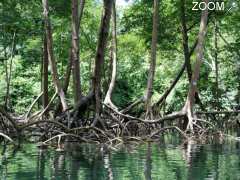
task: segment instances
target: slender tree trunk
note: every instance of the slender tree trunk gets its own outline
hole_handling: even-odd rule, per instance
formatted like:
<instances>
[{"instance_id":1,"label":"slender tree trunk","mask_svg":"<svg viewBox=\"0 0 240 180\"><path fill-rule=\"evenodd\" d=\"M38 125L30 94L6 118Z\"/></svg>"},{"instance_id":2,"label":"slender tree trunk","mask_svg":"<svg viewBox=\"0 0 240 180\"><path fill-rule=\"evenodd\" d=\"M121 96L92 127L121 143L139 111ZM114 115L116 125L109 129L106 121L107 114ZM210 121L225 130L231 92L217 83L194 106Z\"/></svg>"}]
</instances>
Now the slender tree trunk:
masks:
<instances>
[{"instance_id":1,"label":"slender tree trunk","mask_svg":"<svg viewBox=\"0 0 240 180\"><path fill-rule=\"evenodd\" d=\"M186 19L185 8L185 0L181 0L181 18L182 34L182 42L184 53L185 62L186 66L187 73L189 81L190 82L191 80L192 74L190 58L189 48L188 41L188 35Z\"/></svg>"},{"instance_id":2,"label":"slender tree trunk","mask_svg":"<svg viewBox=\"0 0 240 180\"><path fill-rule=\"evenodd\" d=\"M48 59L47 44L47 40L45 32L44 34L44 40L43 55L42 72L42 88L43 94L42 98L43 106L44 110L46 108L49 102L48 91Z\"/></svg>"},{"instance_id":3,"label":"slender tree trunk","mask_svg":"<svg viewBox=\"0 0 240 180\"><path fill-rule=\"evenodd\" d=\"M42 0L43 8L43 12L45 28L46 33L47 43L48 59L50 64L52 76L53 81L56 91L58 94L62 103L63 111L66 111L68 107L66 101L64 92L59 81L57 69L57 67L53 51L53 43L51 26L49 16L49 11L48 0Z\"/></svg>"},{"instance_id":4,"label":"slender tree trunk","mask_svg":"<svg viewBox=\"0 0 240 180\"><path fill-rule=\"evenodd\" d=\"M197 91L197 84L199 77L200 71L200 67L202 63L203 59L204 41L207 29L208 14L208 10L206 7L206 10L202 11L200 26L198 37L198 43L196 49L196 60L193 73L192 76L188 94L187 98L183 111L187 113L188 121L187 129L193 131L193 109L195 101L195 95ZM207 5L208 1L209 0L205 0L204 1Z\"/></svg>"},{"instance_id":5,"label":"slender tree trunk","mask_svg":"<svg viewBox=\"0 0 240 180\"><path fill-rule=\"evenodd\" d=\"M237 105L238 106L237 109L240 109L240 66L238 63L237 68L237 72L238 76L237 77L238 81L238 85L237 90L238 90L236 99Z\"/></svg>"},{"instance_id":6,"label":"slender tree trunk","mask_svg":"<svg viewBox=\"0 0 240 180\"><path fill-rule=\"evenodd\" d=\"M100 117L101 103L100 93L101 87L101 82L102 72L101 72L103 64L104 64L104 56L107 43L107 40L109 32L109 27L112 10L113 1L111 0L104 0L104 6L99 33L98 43L97 46L97 50L95 60L95 64L93 78L93 82L92 82L94 94L95 96L95 114L96 118L93 124L94 126Z\"/></svg>"},{"instance_id":7,"label":"slender tree trunk","mask_svg":"<svg viewBox=\"0 0 240 180\"><path fill-rule=\"evenodd\" d=\"M8 86L8 81L9 77L8 70L8 58L6 50L6 46L4 49L4 53L5 61L7 62L4 63L5 67L5 76L6 86ZM7 103L8 99L7 101L8 95L7 97L8 92L6 89L6 94L4 100L4 106L7 110Z\"/></svg>"},{"instance_id":8,"label":"slender tree trunk","mask_svg":"<svg viewBox=\"0 0 240 180\"><path fill-rule=\"evenodd\" d=\"M82 18L85 5L85 0L80 0L79 7L78 13L79 11L78 16L78 20L79 18L78 25L78 29L80 29L81 22Z\"/></svg>"},{"instance_id":9,"label":"slender tree trunk","mask_svg":"<svg viewBox=\"0 0 240 180\"><path fill-rule=\"evenodd\" d=\"M73 62L72 57L72 52L70 47L69 52L69 57L67 66L65 75L64 76L63 90L66 95L68 90L68 89L70 81L71 74L72 70L72 66Z\"/></svg>"},{"instance_id":10,"label":"slender tree trunk","mask_svg":"<svg viewBox=\"0 0 240 180\"><path fill-rule=\"evenodd\" d=\"M148 116L151 111L151 99L153 92L153 84L155 72L156 62L157 44L158 37L157 39L158 34L158 30L159 12L159 0L154 0L154 4L153 22L152 39L151 50L151 58L149 71L148 78L147 87L145 96L146 102L145 101L146 111L146 115Z\"/></svg>"},{"instance_id":11,"label":"slender tree trunk","mask_svg":"<svg viewBox=\"0 0 240 180\"><path fill-rule=\"evenodd\" d=\"M117 73L117 43L116 20L116 13L115 0L114 0L112 10L113 10L112 15L112 41L111 54L111 58L112 64L111 62L112 68L112 70L111 79L107 93L105 98L104 103L110 105L111 107L116 109L116 107L112 102L111 97L112 99L112 93L115 86L116 77Z\"/></svg>"},{"instance_id":12,"label":"slender tree trunk","mask_svg":"<svg viewBox=\"0 0 240 180\"><path fill-rule=\"evenodd\" d=\"M215 49L214 56L215 64L214 62L215 66L215 82L216 84L215 89L216 87L215 95L216 107L218 111L219 109L219 75L218 60L218 33L217 35L218 31L217 19L215 17L214 24L214 43Z\"/></svg>"},{"instance_id":13,"label":"slender tree trunk","mask_svg":"<svg viewBox=\"0 0 240 180\"><path fill-rule=\"evenodd\" d=\"M70 48L69 51L69 58L67 66L65 76L64 74L63 90L65 95L67 95L67 91L69 86L70 80L72 69L72 56L71 49L73 48ZM61 101L58 101L54 114L54 116L57 116L60 112L61 114L62 108L62 106Z\"/></svg>"},{"instance_id":14,"label":"slender tree trunk","mask_svg":"<svg viewBox=\"0 0 240 180\"><path fill-rule=\"evenodd\" d=\"M189 48L188 35L188 31L186 17L186 11L185 6L186 2L185 0L181 0L181 18L182 34L182 42L184 53L185 65L186 63L187 76L190 84L191 82L192 73L191 60L191 55L192 55L195 48L196 48L197 44L198 41L195 41L195 42L192 49L190 51ZM195 97L196 103L200 106L202 110L206 110L205 109L203 105L199 96L198 92L196 90Z\"/></svg>"},{"instance_id":15,"label":"slender tree trunk","mask_svg":"<svg viewBox=\"0 0 240 180\"><path fill-rule=\"evenodd\" d=\"M16 42L16 32L14 32L12 40L11 54L10 59L9 72L8 69L8 62L6 65L7 69L6 67L6 71L7 83L6 92L5 107L7 108L9 107L10 97L10 88L11 84L12 72L12 68L14 55L15 51L16 44L15 40Z\"/></svg>"},{"instance_id":16,"label":"slender tree trunk","mask_svg":"<svg viewBox=\"0 0 240 180\"><path fill-rule=\"evenodd\" d=\"M67 67L66 72L64 76L63 90L66 96L67 92L69 86L70 80L73 64L73 61L72 44L71 47L69 50L69 58ZM80 0L79 12L78 16L79 16L78 20L78 25L77 29L80 29L80 24L82 17L85 4L85 0ZM55 111L55 115L59 114L61 110L61 105L59 102ZM81 91L81 86L80 87L80 93ZM73 77L74 75L76 73L73 73ZM73 80L73 84L74 82L76 80ZM81 81L80 80L80 85L81 85ZM80 74L80 71L79 72ZM75 105L76 107L76 104Z\"/></svg>"},{"instance_id":17,"label":"slender tree trunk","mask_svg":"<svg viewBox=\"0 0 240 180\"><path fill-rule=\"evenodd\" d=\"M73 80L73 84L74 100L75 104L78 102L81 96L81 88L80 73L80 69L79 50L79 31L80 23L79 8L80 7L79 0L72 0L72 46L71 44L72 50L72 59L73 61L72 66ZM83 7L84 3L81 3L82 7L81 9L83 12ZM82 14L82 12L80 12L81 16Z\"/></svg>"}]
</instances>

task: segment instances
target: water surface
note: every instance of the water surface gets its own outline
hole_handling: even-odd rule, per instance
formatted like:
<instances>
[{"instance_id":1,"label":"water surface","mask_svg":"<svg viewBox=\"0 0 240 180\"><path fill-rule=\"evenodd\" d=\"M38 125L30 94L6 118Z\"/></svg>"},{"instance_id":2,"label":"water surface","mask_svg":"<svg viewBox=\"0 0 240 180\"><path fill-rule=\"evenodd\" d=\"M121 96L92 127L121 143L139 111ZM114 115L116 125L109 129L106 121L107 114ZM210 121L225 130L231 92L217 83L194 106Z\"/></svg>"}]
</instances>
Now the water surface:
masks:
<instances>
[{"instance_id":1,"label":"water surface","mask_svg":"<svg viewBox=\"0 0 240 180\"><path fill-rule=\"evenodd\" d=\"M116 151L110 151L102 146L98 146L87 144L78 145L72 144L65 145L66 152L58 152L53 149L40 150L33 144L24 144L20 149L15 150L10 145L5 149L2 145L0 148L1 153L0 158L0 180L47 180L51 179L56 180L101 180L105 179L124 180L141 180L148 179L170 180L179 179L200 180L207 179L236 180L240 179L240 146L239 142L230 140L219 143L200 144L191 142L185 144L174 140L170 137L166 137L158 143L145 143L137 146L133 145L127 145Z\"/></svg>"}]
</instances>

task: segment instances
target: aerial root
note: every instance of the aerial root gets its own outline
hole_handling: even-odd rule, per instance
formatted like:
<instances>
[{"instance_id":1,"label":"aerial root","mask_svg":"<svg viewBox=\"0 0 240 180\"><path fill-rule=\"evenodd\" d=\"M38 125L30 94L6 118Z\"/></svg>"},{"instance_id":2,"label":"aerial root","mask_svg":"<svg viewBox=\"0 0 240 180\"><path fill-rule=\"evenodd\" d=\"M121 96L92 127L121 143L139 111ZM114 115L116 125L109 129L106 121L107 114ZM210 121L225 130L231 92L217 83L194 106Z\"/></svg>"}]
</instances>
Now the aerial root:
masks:
<instances>
[{"instance_id":1,"label":"aerial root","mask_svg":"<svg viewBox=\"0 0 240 180\"><path fill-rule=\"evenodd\" d=\"M69 127L63 119L67 117L64 114L51 120L39 117L39 114L33 118L30 115L31 121L18 121L12 117L2 109L0 108L0 120L2 128L6 124L11 127L11 132L15 129L20 135L25 137L29 136L33 136L33 127L35 133L39 134L40 138L40 141L43 141L42 145L48 145L49 142L56 142L58 149L61 149L60 145L66 140L78 140L79 142L92 143L105 143L107 146L112 147L117 144L119 146L125 142L132 141L140 143L145 140L156 140L164 133L174 130L178 132L184 139L188 139L193 136L201 137L211 130L216 130L214 123L195 116L195 114L207 114L202 112L196 112L192 118L193 133L187 130L180 129L177 125L177 119L182 119L183 117L187 117L187 113L183 111L172 113L156 119L148 120L126 114L108 104L103 104L103 113L99 116L104 124L105 128L101 127L99 122L95 126L91 126L93 118L85 119L84 122L81 118L81 123L79 126ZM12 142L13 141L8 135L10 132L6 131L8 133L0 133L4 138ZM162 126L163 121L168 123L163 124L167 127ZM39 113L43 114L44 110ZM218 113L224 113L222 111ZM216 114L218 112L212 112ZM231 113L237 113L236 111Z\"/></svg>"}]
</instances>

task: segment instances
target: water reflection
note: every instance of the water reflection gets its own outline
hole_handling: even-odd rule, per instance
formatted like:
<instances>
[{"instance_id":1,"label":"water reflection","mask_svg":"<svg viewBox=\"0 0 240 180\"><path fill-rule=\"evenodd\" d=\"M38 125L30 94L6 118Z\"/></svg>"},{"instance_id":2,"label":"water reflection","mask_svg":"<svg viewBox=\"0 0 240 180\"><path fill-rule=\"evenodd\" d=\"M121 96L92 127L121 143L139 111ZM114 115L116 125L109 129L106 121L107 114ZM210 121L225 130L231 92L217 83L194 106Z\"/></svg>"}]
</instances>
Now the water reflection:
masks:
<instances>
[{"instance_id":1,"label":"water reflection","mask_svg":"<svg viewBox=\"0 0 240 180\"><path fill-rule=\"evenodd\" d=\"M37 167L36 172L37 180L41 180L44 179L45 163L45 152L43 150L39 150L38 152L37 161Z\"/></svg>"},{"instance_id":2,"label":"water reflection","mask_svg":"<svg viewBox=\"0 0 240 180\"><path fill-rule=\"evenodd\" d=\"M127 145L117 152L109 151L103 146L97 146L89 144L82 145L76 144L65 144L66 152L58 152L48 149L42 150L37 148L31 144L26 144L20 149L16 151L10 147L0 147L1 154L0 163L0 179L23 180L33 180L31 179L44 180L50 179L57 180L82 180L80 179L97 180L105 179L112 180L118 179L147 180L162 179L166 180L183 179L195 180L200 179L239 179L240 175L240 159L239 155L240 151L238 142L232 141L226 141L222 144L214 143L207 145L199 145L193 141L189 141L181 144L170 137L171 136L165 136L160 143L147 143L136 147L132 145Z\"/></svg>"},{"instance_id":3,"label":"water reflection","mask_svg":"<svg viewBox=\"0 0 240 180\"><path fill-rule=\"evenodd\" d=\"M147 145L146 157L144 169L145 179L148 180L152 180L151 174L152 168L152 160L151 158L152 154L151 145L149 142Z\"/></svg>"}]
</instances>

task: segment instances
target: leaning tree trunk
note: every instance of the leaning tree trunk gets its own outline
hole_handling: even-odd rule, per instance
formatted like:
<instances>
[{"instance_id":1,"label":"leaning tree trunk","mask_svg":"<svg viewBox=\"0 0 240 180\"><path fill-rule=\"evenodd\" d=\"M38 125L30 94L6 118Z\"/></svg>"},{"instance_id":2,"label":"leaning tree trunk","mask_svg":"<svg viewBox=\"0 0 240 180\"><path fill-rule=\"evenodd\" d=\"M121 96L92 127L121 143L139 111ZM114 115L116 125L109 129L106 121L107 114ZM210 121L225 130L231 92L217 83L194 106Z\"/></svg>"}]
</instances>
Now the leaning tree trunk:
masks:
<instances>
[{"instance_id":1,"label":"leaning tree trunk","mask_svg":"<svg viewBox=\"0 0 240 180\"><path fill-rule=\"evenodd\" d=\"M93 78L93 82L92 82L94 94L95 96L95 120L93 124L94 126L99 119L100 119L101 103L100 93L101 87L101 77L102 77L101 73L102 67L104 63L104 55L107 43L107 40L109 32L109 27L112 10L113 1L111 0L104 0L104 6L103 13L100 26L97 48L95 60L95 64Z\"/></svg>"},{"instance_id":2,"label":"leaning tree trunk","mask_svg":"<svg viewBox=\"0 0 240 180\"><path fill-rule=\"evenodd\" d=\"M74 100L75 104L78 102L81 96L81 88L80 73L80 69L79 50L79 33L80 21L82 14L84 4L84 0L81 0L80 4L79 5L79 0L72 0L72 42L71 46L72 50L71 49L73 63L72 64L73 84ZM80 13L79 10L79 6L80 8Z\"/></svg>"},{"instance_id":3,"label":"leaning tree trunk","mask_svg":"<svg viewBox=\"0 0 240 180\"><path fill-rule=\"evenodd\" d=\"M107 93L105 98L104 103L110 106L115 109L117 109L115 105L113 104L111 99L112 97L112 93L115 86L116 77L117 71L117 40L116 23L116 13L115 0L114 0L113 4L112 21L112 43L111 52L111 56L112 64L111 62L112 68L112 70L111 79Z\"/></svg>"},{"instance_id":4,"label":"leaning tree trunk","mask_svg":"<svg viewBox=\"0 0 240 180\"><path fill-rule=\"evenodd\" d=\"M42 101L43 109L45 109L48 105L49 101L48 94L48 57L47 46L47 42L46 33L44 33L44 37L43 42L44 40L43 44L44 42L43 49L42 70L42 93L43 91Z\"/></svg>"},{"instance_id":5,"label":"leaning tree trunk","mask_svg":"<svg viewBox=\"0 0 240 180\"><path fill-rule=\"evenodd\" d=\"M190 57L188 41L188 32L187 28L186 19L185 0L181 0L181 18L182 34L182 43L184 52L184 56L186 67L188 78L190 83L191 80L192 72L191 68Z\"/></svg>"},{"instance_id":6,"label":"leaning tree trunk","mask_svg":"<svg viewBox=\"0 0 240 180\"><path fill-rule=\"evenodd\" d=\"M53 52L53 43L51 26L49 16L49 11L48 0L42 0L43 10L44 21L46 34L47 42L47 46L48 58L51 68L52 77L53 81L56 91L58 94L60 98L62 104L63 110L64 111L66 111L68 107L65 99L65 95L63 90L61 86L58 78L57 67Z\"/></svg>"},{"instance_id":7,"label":"leaning tree trunk","mask_svg":"<svg viewBox=\"0 0 240 180\"><path fill-rule=\"evenodd\" d=\"M197 84L199 77L200 71L200 67L202 63L203 59L204 41L207 29L208 14L208 10L206 7L206 10L202 11L200 26L198 37L198 43L196 49L196 61L193 72L190 85L188 94L187 98L183 111L186 112L188 118L188 122L187 129L193 131L193 109L195 101L195 95L197 91ZM208 1L209 0L205 0L204 1L207 5Z\"/></svg>"},{"instance_id":8,"label":"leaning tree trunk","mask_svg":"<svg viewBox=\"0 0 240 180\"><path fill-rule=\"evenodd\" d=\"M154 0L154 5L153 22L152 38L151 51L151 59L150 66L149 70L148 77L147 87L145 95L146 116L147 118L150 112L151 115L151 99L153 92L153 84L155 72L156 62L157 41L158 31L159 12L159 0Z\"/></svg>"}]
</instances>

